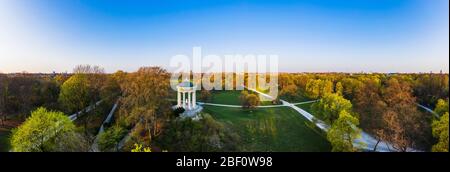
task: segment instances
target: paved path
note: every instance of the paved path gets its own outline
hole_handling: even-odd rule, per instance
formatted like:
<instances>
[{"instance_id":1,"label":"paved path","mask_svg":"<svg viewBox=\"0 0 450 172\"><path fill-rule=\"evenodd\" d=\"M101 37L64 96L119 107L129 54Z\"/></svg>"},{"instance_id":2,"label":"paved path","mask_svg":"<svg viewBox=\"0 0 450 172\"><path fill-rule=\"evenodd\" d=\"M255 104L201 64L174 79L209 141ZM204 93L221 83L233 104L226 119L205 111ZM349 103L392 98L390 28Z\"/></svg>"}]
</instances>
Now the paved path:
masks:
<instances>
[{"instance_id":1,"label":"paved path","mask_svg":"<svg viewBox=\"0 0 450 172\"><path fill-rule=\"evenodd\" d=\"M102 100L99 101L94 104L96 105L93 105L89 106L82 110L76 113L69 116L69 119L73 121L75 121L79 116L80 115L84 112L88 112L95 108L95 106L97 106L104 101Z\"/></svg>"},{"instance_id":2,"label":"paved path","mask_svg":"<svg viewBox=\"0 0 450 172\"><path fill-rule=\"evenodd\" d=\"M223 107L239 108L243 108L242 107L241 105L236 105L222 104L210 103L200 102L196 102L200 105L218 106ZM260 106L255 106L258 108L267 108L280 107L287 106L285 105L262 105Z\"/></svg>"},{"instance_id":3,"label":"paved path","mask_svg":"<svg viewBox=\"0 0 450 172\"><path fill-rule=\"evenodd\" d=\"M131 136L131 133L136 129L137 125L135 125L122 139L117 145L117 149L119 150L122 149L126 142L130 140ZM143 120L142 119L142 117L138 123L141 123Z\"/></svg>"},{"instance_id":4,"label":"paved path","mask_svg":"<svg viewBox=\"0 0 450 172\"><path fill-rule=\"evenodd\" d=\"M118 103L117 101L113 106L107 117L104 122L103 122L95 139L94 142L91 147L91 152L100 152L100 150L98 146L98 143L99 135L104 132L104 125L110 123L112 119L114 113L117 107Z\"/></svg>"},{"instance_id":5,"label":"paved path","mask_svg":"<svg viewBox=\"0 0 450 172\"><path fill-rule=\"evenodd\" d=\"M312 101L308 101L296 103L292 103L290 104L296 105L305 104L317 102L319 100L310 100Z\"/></svg>"},{"instance_id":6,"label":"paved path","mask_svg":"<svg viewBox=\"0 0 450 172\"><path fill-rule=\"evenodd\" d=\"M361 148L365 150L372 151L375 146L377 146L377 152L390 152L395 151L391 144L383 141L378 142L378 140L373 137L369 134L363 131L362 130L360 138L354 140L353 145ZM300 114L311 122L315 124L316 126L324 131L328 131L330 127L324 122L316 118L308 112L296 106L296 105L312 103L319 100L315 100L295 103L290 103L284 100L279 100L283 103L280 105L275 105L257 106L257 108L262 108L285 107L289 107L295 110ZM243 107L239 105L220 104L212 103L196 102L200 105L218 106L222 107L241 108ZM266 97L273 100L273 97L269 95L254 89L248 88L244 86L246 89L253 91ZM422 105L418 104L418 106L435 115L438 115L434 111ZM411 147L408 151L417 152L420 150L411 149Z\"/></svg>"},{"instance_id":7,"label":"paved path","mask_svg":"<svg viewBox=\"0 0 450 172\"><path fill-rule=\"evenodd\" d=\"M439 114L438 114L435 112L433 112L435 111L427 107L420 104L416 104L416 105L425 110L428 112L429 112L435 116L435 117L439 118Z\"/></svg>"},{"instance_id":8,"label":"paved path","mask_svg":"<svg viewBox=\"0 0 450 172\"><path fill-rule=\"evenodd\" d=\"M305 103L306 102L296 103L293 104L288 102L280 99L283 103L283 105L286 105L292 108L302 115L304 117L315 124L317 127L325 131L329 129L328 125L322 121L317 119L313 115L306 111L294 105L297 104ZM354 140L354 146L361 147L366 150L372 151L378 141L373 137L367 133L366 134L363 130L361 133L361 138L357 139ZM393 147L389 144L385 142L381 141L378 145L377 147L377 151L382 152L390 152L392 148ZM266 97L274 99L271 96L254 89L248 88L243 86L249 90L253 91L262 95ZM410 151L417 151L415 150L411 149Z\"/></svg>"}]
</instances>

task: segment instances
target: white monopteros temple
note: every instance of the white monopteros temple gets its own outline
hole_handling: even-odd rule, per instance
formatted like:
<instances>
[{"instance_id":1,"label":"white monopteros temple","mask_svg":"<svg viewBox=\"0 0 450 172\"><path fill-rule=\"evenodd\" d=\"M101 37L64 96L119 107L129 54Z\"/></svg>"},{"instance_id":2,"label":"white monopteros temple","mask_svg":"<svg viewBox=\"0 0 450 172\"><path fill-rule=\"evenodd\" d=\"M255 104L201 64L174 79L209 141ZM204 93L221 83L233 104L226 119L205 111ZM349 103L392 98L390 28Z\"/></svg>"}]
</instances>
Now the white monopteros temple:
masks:
<instances>
[{"instance_id":1,"label":"white monopteros temple","mask_svg":"<svg viewBox=\"0 0 450 172\"><path fill-rule=\"evenodd\" d=\"M196 87L193 83L186 79L186 80L177 85L177 103L176 108L183 107L186 111L181 115L185 116L192 117L202 110L202 107L197 105L196 100Z\"/></svg>"},{"instance_id":2,"label":"white monopteros temple","mask_svg":"<svg viewBox=\"0 0 450 172\"><path fill-rule=\"evenodd\" d=\"M177 105L178 107L182 107L187 110L195 109L196 107L196 88L192 82L185 80L185 81L180 83L177 87L177 93L178 91L177 100Z\"/></svg>"}]
</instances>

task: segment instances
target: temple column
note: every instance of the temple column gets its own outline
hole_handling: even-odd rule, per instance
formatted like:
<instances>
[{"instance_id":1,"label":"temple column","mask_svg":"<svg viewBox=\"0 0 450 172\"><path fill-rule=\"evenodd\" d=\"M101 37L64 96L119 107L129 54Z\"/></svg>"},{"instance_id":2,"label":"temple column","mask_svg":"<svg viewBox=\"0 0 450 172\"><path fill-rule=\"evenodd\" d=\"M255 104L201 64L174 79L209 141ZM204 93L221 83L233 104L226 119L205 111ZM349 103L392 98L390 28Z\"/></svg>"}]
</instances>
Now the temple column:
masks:
<instances>
[{"instance_id":1,"label":"temple column","mask_svg":"<svg viewBox=\"0 0 450 172\"><path fill-rule=\"evenodd\" d=\"M188 109L191 109L191 92L188 92Z\"/></svg>"},{"instance_id":2,"label":"temple column","mask_svg":"<svg viewBox=\"0 0 450 172\"><path fill-rule=\"evenodd\" d=\"M180 107L181 105L181 94L179 90L178 89L177 98L177 106Z\"/></svg>"},{"instance_id":3,"label":"temple column","mask_svg":"<svg viewBox=\"0 0 450 172\"><path fill-rule=\"evenodd\" d=\"M196 107L196 92L194 89L193 94L193 101L192 99L193 105L194 110Z\"/></svg>"},{"instance_id":4,"label":"temple column","mask_svg":"<svg viewBox=\"0 0 450 172\"><path fill-rule=\"evenodd\" d=\"M186 108L185 103L185 99L186 95L185 97L185 92L183 92L183 99L182 103L183 101L182 106L185 110Z\"/></svg>"}]
</instances>

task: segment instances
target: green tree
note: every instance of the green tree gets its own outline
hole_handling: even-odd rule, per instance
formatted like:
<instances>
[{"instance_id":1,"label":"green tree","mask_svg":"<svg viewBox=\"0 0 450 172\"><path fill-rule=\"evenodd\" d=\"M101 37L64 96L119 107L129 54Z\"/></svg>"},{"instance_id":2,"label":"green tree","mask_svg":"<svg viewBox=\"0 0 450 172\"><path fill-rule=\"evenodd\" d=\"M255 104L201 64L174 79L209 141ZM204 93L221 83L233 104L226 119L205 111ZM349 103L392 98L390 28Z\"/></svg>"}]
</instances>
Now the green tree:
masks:
<instances>
[{"instance_id":1,"label":"green tree","mask_svg":"<svg viewBox=\"0 0 450 172\"><path fill-rule=\"evenodd\" d=\"M436 106L434 110L434 112L441 116L447 112L449 112L449 102L447 98L447 100L439 99L437 102Z\"/></svg>"},{"instance_id":2,"label":"green tree","mask_svg":"<svg viewBox=\"0 0 450 172\"><path fill-rule=\"evenodd\" d=\"M81 151L86 150L86 145L82 137L77 134L75 126L65 114L61 112L51 111L41 107L31 113L31 116L21 125L13 131L11 139L11 144L13 151L20 152L36 152L59 151Z\"/></svg>"},{"instance_id":3,"label":"green tree","mask_svg":"<svg viewBox=\"0 0 450 172\"><path fill-rule=\"evenodd\" d=\"M0 73L0 125L4 125L4 123L2 122L6 121L6 114L7 116L6 109L6 105L8 94L8 88L7 77Z\"/></svg>"},{"instance_id":4,"label":"green tree","mask_svg":"<svg viewBox=\"0 0 450 172\"><path fill-rule=\"evenodd\" d=\"M116 97L121 91L118 81L112 76L107 76L105 82L103 82L103 83L100 90L100 97L102 100L109 101L113 101L117 98Z\"/></svg>"},{"instance_id":5,"label":"green tree","mask_svg":"<svg viewBox=\"0 0 450 172\"><path fill-rule=\"evenodd\" d=\"M312 106L312 111L316 114L317 114L319 118L323 120L329 124L332 124L339 117L339 113L342 111L346 111L350 113L352 112L352 105L350 101L336 94L327 94L325 96Z\"/></svg>"},{"instance_id":6,"label":"green tree","mask_svg":"<svg viewBox=\"0 0 450 172\"><path fill-rule=\"evenodd\" d=\"M143 145L141 144L135 144L135 148L132 149L131 152L151 152L151 148L149 147L143 147Z\"/></svg>"},{"instance_id":7,"label":"green tree","mask_svg":"<svg viewBox=\"0 0 450 172\"><path fill-rule=\"evenodd\" d=\"M320 85L319 80L315 80L311 79L307 82L306 87L306 93L307 97L312 98L310 99L315 99L319 98L320 94Z\"/></svg>"},{"instance_id":8,"label":"green tree","mask_svg":"<svg viewBox=\"0 0 450 172\"><path fill-rule=\"evenodd\" d=\"M343 86L341 82L337 82L335 88L335 93L341 96L343 96Z\"/></svg>"},{"instance_id":9,"label":"green tree","mask_svg":"<svg viewBox=\"0 0 450 172\"><path fill-rule=\"evenodd\" d=\"M339 114L339 118L331 125L331 127L327 133L327 138L330 142L332 146L332 151L335 152L353 152L357 151L357 148L353 146L353 141L356 139L361 137L361 130L356 126L360 124L359 123L358 119L343 109Z\"/></svg>"},{"instance_id":10,"label":"green tree","mask_svg":"<svg viewBox=\"0 0 450 172\"><path fill-rule=\"evenodd\" d=\"M329 94L333 93L333 82L328 80L321 80L320 85L320 95L318 96L323 97Z\"/></svg>"},{"instance_id":11,"label":"green tree","mask_svg":"<svg viewBox=\"0 0 450 172\"><path fill-rule=\"evenodd\" d=\"M316 80L312 79L308 81L308 82L306 85L306 95L310 98L314 99L321 98L328 94L331 94L333 91L333 84L331 81L327 80L315 79Z\"/></svg>"},{"instance_id":12,"label":"green tree","mask_svg":"<svg viewBox=\"0 0 450 172\"><path fill-rule=\"evenodd\" d=\"M438 139L438 144L437 142L434 146L433 144L432 151L435 152L448 152L449 150L449 114L450 113L446 112L440 117L440 120L437 120L433 122L432 127L432 132L434 137Z\"/></svg>"},{"instance_id":13,"label":"green tree","mask_svg":"<svg viewBox=\"0 0 450 172\"><path fill-rule=\"evenodd\" d=\"M113 126L102 133L98 136L99 138L98 143L100 150L105 151L118 151L117 149L117 145L127 132L127 131L119 126Z\"/></svg>"},{"instance_id":14,"label":"green tree","mask_svg":"<svg viewBox=\"0 0 450 172\"><path fill-rule=\"evenodd\" d=\"M76 74L71 77L66 81L65 81L61 87L59 98L58 100L63 107L64 108L68 110L66 111L72 113L83 109L89 105L92 102L90 94L89 83L87 76L83 74Z\"/></svg>"}]
</instances>

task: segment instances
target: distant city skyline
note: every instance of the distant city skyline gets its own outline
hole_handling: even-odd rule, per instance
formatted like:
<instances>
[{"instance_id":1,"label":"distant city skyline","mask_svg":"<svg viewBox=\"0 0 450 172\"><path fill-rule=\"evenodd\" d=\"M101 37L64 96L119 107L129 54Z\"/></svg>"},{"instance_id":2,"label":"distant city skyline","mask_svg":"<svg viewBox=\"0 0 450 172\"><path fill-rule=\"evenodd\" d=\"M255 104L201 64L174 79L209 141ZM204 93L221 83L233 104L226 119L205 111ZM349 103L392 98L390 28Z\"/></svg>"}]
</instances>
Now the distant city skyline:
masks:
<instances>
[{"instance_id":1,"label":"distant city skyline","mask_svg":"<svg viewBox=\"0 0 450 172\"><path fill-rule=\"evenodd\" d=\"M345 0L340 1L330 0L278 0L255 0L233 1L229 0L199 1L186 0L144 1L137 0L125 1L88 0L64 1L42 0L38 1L16 0L1 0L0 5L0 72L11 73L26 71L32 73L71 72L76 65L85 64L102 66L108 73L120 70L132 72L143 66L160 66L168 68L171 57L180 54L192 55L192 48L198 46L203 48L204 55L211 54L223 55L230 54L275 54L279 56L279 72L356 72L404 73L449 72L449 0L443 0Z\"/></svg>"}]
</instances>

